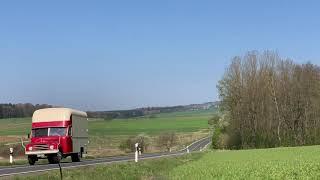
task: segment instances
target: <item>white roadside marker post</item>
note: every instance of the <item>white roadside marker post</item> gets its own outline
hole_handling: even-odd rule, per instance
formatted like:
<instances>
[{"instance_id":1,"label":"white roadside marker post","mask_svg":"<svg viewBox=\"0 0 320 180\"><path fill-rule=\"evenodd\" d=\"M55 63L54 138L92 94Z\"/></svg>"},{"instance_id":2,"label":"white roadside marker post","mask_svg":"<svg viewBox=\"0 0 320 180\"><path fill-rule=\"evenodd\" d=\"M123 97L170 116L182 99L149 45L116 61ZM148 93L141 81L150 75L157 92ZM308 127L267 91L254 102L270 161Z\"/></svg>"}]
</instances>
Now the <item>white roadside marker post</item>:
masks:
<instances>
[{"instance_id":1,"label":"white roadside marker post","mask_svg":"<svg viewBox=\"0 0 320 180\"><path fill-rule=\"evenodd\" d=\"M135 162L138 162L138 145L140 144L136 143L135 146L136 149L135 154Z\"/></svg>"},{"instance_id":2,"label":"white roadside marker post","mask_svg":"<svg viewBox=\"0 0 320 180\"><path fill-rule=\"evenodd\" d=\"M189 146L187 146L187 153L190 153L189 148Z\"/></svg>"},{"instance_id":3,"label":"white roadside marker post","mask_svg":"<svg viewBox=\"0 0 320 180\"><path fill-rule=\"evenodd\" d=\"M13 164L13 148L8 149L10 150L10 154L9 152L10 156L10 164Z\"/></svg>"}]
</instances>

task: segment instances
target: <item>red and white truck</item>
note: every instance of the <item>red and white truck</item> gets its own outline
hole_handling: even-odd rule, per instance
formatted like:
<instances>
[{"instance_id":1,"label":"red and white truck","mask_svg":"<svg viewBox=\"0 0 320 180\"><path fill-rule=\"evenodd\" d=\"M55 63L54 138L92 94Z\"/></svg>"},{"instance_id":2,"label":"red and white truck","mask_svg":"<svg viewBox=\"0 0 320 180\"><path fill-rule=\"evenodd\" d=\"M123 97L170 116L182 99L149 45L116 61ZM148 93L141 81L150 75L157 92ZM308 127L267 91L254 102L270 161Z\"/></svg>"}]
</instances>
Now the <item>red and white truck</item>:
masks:
<instances>
[{"instance_id":1,"label":"red and white truck","mask_svg":"<svg viewBox=\"0 0 320 180\"><path fill-rule=\"evenodd\" d=\"M25 149L25 153L28 157L29 164L33 166L38 159L48 159L49 163L59 163L61 159L70 156L73 162L78 162L83 155L87 153L88 139L88 124L87 113L67 108L48 108L46 109L41 109L34 112L32 119L32 125L31 138L30 143L26 145Z\"/></svg>"}]
</instances>

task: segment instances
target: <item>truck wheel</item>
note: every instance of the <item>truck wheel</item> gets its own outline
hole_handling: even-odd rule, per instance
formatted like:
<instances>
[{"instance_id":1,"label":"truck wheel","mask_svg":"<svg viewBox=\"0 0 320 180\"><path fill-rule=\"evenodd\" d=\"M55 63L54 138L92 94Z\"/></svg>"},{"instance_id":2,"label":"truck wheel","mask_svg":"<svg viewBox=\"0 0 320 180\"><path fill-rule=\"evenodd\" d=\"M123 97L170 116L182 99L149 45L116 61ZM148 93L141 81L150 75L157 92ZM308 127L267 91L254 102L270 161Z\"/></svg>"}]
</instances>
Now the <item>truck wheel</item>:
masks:
<instances>
[{"instance_id":1,"label":"truck wheel","mask_svg":"<svg viewBox=\"0 0 320 180\"><path fill-rule=\"evenodd\" d=\"M30 165L34 165L37 160L36 156L28 156L28 161Z\"/></svg>"},{"instance_id":2,"label":"truck wheel","mask_svg":"<svg viewBox=\"0 0 320 180\"><path fill-rule=\"evenodd\" d=\"M54 156L52 155L50 155L47 157L49 164L54 164L55 163L54 160Z\"/></svg>"},{"instance_id":3,"label":"truck wheel","mask_svg":"<svg viewBox=\"0 0 320 180\"><path fill-rule=\"evenodd\" d=\"M61 159L62 159L62 155L61 152L56 153L58 154L50 155L48 156L48 160L50 164L56 164L60 163Z\"/></svg>"},{"instance_id":4,"label":"truck wheel","mask_svg":"<svg viewBox=\"0 0 320 180\"><path fill-rule=\"evenodd\" d=\"M80 153L73 153L71 156L72 162L80 162Z\"/></svg>"},{"instance_id":5,"label":"truck wheel","mask_svg":"<svg viewBox=\"0 0 320 180\"><path fill-rule=\"evenodd\" d=\"M59 152L53 157L54 163L58 164L58 162L59 164L62 158L62 154L63 153Z\"/></svg>"}]
</instances>

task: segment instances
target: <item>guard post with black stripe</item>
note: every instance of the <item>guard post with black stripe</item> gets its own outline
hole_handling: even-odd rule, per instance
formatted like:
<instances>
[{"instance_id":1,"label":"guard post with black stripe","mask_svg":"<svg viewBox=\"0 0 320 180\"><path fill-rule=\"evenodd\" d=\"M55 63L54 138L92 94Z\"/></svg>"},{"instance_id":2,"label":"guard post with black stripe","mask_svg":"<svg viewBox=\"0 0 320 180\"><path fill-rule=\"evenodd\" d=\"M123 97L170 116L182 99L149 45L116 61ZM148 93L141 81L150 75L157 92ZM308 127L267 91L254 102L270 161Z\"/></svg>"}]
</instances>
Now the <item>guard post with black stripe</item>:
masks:
<instances>
[{"instance_id":1,"label":"guard post with black stripe","mask_svg":"<svg viewBox=\"0 0 320 180\"><path fill-rule=\"evenodd\" d=\"M13 148L10 148L9 150L10 160L10 164L13 164Z\"/></svg>"}]
</instances>

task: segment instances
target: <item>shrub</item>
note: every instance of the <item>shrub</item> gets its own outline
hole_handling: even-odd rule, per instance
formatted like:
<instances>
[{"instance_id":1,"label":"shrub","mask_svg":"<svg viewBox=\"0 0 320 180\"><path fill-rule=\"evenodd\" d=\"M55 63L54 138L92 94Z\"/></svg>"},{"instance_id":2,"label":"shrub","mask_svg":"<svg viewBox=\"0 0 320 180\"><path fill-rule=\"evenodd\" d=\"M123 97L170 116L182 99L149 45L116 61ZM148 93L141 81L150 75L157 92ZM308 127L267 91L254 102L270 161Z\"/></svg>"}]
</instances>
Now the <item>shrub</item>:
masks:
<instances>
[{"instance_id":1,"label":"shrub","mask_svg":"<svg viewBox=\"0 0 320 180\"><path fill-rule=\"evenodd\" d=\"M151 114L153 115L148 116L148 118L153 119L159 117L155 114Z\"/></svg>"},{"instance_id":2,"label":"shrub","mask_svg":"<svg viewBox=\"0 0 320 180\"><path fill-rule=\"evenodd\" d=\"M208 125L212 126L216 126L218 123L220 119L220 116L216 114L213 116L213 117L208 120Z\"/></svg>"},{"instance_id":3,"label":"shrub","mask_svg":"<svg viewBox=\"0 0 320 180\"><path fill-rule=\"evenodd\" d=\"M129 137L129 138L121 142L119 148L120 149L124 151L134 152L133 151L135 150L131 148L133 147L131 146L134 146L135 140L134 142L134 137Z\"/></svg>"},{"instance_id":4,"label":"shrub","mask_svg":"<svg viewBox=\"0 0 320 180\"><path fill-rule=\"evenodd\" d=\"M218 138L217 143L217 147L220 149L228 149L229 147L230 140L230 136L229 135L224 133L224 134L221 133Z\"/></svg>"},{"instance_id":5,"label":"shrub","mask_svg":"<svg viewBox=\"0 0 320 180\"><path fill-rule=\"evenodd\" d=\"M158 143L159 147L164 147L167 151L171 151L170 150L173 146L177 144L177 137L175 133L173 132L167 132L162 134L161 134L158 139Z\"/></svg>"},{"instance_id":6,"label":"shrub","mask_svg":"<svg viewBox=\"0 0 320 180\"><path fill-rule=\"evenodd\" d=\"M140 147L142 152L143 152L147 151L150 144L150 138L147 136L143 134L142 134L135 137L130 137L126 140L122 142L121 143L119 147L121 150L125 151L134 152L136 151L135 146L136 142L137 143L139 144L139 149Z\"/></svg>"},{"instance_id":7,"label":"shrub","mask_svg":"<svg viewBox=\"0 0 320 180\"><path fill-rule=\"evenodd\" d=\"M7 146L3 144L0 144L0 156L5 157L9 157L9 148L13 148L14 151L12 152L14 152L13 156L17 156L20 157L25 155L25 153L24 149L20 143L16 144L8 146Z\"/></svg>"},{"instance_id":8,"label":"shrub","mask_svg":"<svg viewBox=\"0 0 320 180\"><path fill-rule=\"evenodd\" d=\"M220 134L217 133L215 138L216 138L214 142L216 143L213 146L214 149L240 149L242 148L241 137L239 133L235 131L226 130L228 131L224 132L220 131Z\"/></svg>"},{"instance_id":9,"label":"shrub","mask_svg":"<svg viewBox=\"0 0 320 180\"><path fill-rule=\"evenodd\" d=\"M213 132L212 139L212 148L215 149L219 149L219 139L221 134L221 130L219 128L215 128Z\"/></svg>"},{"instance_id":10,"label":"shrub","mask_svg":"<svg viewBox=\"0 0 320 180\"><path fill-rule=\"evenodd\" d=\"M139 143L139 148L141 148L142 153L147 151L150 144L150 138L144 134L141 134L137 136L135 140L136 140L137 143Z\"/></svg>"}]
</instances>

